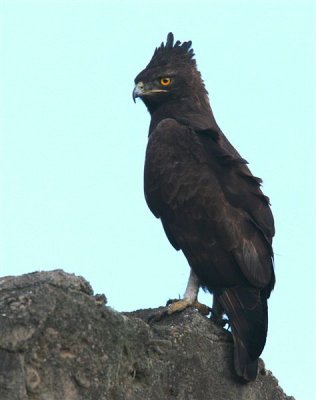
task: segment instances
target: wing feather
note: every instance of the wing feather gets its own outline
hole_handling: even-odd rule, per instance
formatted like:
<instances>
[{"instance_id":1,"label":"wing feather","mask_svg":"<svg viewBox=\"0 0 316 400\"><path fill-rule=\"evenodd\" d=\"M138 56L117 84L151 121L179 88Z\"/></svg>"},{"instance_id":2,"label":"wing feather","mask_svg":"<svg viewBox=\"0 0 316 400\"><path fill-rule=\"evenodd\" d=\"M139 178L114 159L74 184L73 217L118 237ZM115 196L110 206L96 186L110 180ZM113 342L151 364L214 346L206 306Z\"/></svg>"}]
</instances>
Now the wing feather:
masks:
<instances>
[{"instance_id":1,"label":"wing feather","mask_svg":"<svg viewBox=\"0 0 316 400\"><path fill-rule=\"evenodd\" d=\"M243 284L247 281L257 287L264 287L274 280L272 261L272 251L271 242L274 231L273 217L266 197L262 193L260 187L261 179L252 176L245 162L236 151L229 151L229 143L220 133L206 130L201 132L196 132L172 119L166 119L159 123L149 137L145 165L144 184L146 201L156 217L161 218L168 239L176 249L182 249L190 263L191 267L195 267L204 278L206 287L209 281L216 284Z\"/></svg>"}]
</instances>

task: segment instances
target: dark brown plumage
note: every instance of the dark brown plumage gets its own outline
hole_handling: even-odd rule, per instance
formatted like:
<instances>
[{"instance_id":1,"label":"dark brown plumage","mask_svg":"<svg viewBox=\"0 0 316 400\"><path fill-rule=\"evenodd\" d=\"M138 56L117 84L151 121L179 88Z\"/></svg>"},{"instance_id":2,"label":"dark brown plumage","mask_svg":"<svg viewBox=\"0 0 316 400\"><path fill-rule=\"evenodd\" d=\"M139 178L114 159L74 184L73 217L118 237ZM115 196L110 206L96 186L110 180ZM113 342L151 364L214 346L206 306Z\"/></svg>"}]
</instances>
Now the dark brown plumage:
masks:
<instances>
[{"instance_id":1,"label":"dark brown plumage","mask_svg":"<svg viewBox=\"0 0 316 400\"><path fill-rule=\"evenodd\" d=\"M166 43L157 48L149 64L136 78L133 96L142 98L151 115L151 119L145 165L144 180L145 196L149 207L155 216L161 219L166 235L173 246L184 253L201 287L214 294L214 311L220 314L225 313L229 318L235 345L235 367L237 375L246 381L256 379L258 359L265 345L268 323L267 301L274 286L272 238L274 234L274 223L268 199L262 192L260 186L261 180L252 175L244 160L230 143L218 127L210 107L207 92L196 65L190 42L174 42L173 34L169 32Z\"/></svg>"}]
</instances>

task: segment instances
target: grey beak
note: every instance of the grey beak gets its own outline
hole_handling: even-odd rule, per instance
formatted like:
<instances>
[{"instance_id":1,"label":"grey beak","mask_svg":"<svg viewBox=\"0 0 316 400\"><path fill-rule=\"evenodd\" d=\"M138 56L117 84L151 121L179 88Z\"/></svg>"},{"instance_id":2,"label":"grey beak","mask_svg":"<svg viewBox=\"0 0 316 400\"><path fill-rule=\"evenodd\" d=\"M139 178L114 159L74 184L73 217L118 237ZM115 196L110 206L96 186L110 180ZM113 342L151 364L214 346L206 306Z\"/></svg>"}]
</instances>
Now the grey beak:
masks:
<instances>
[{"instance_id":1,"label":"grey beak","mask_svg":"<svg viewBox=\"0 0 316 400\"><path fill-rule=\"evenodd\" d=\"M136 99L137 97L141 97L141 96L144 92L144 86L143 82L138 82L135 87L133 91L133 95L132 93L134 103L136 103Z\"/></svg>"}]
</instances>

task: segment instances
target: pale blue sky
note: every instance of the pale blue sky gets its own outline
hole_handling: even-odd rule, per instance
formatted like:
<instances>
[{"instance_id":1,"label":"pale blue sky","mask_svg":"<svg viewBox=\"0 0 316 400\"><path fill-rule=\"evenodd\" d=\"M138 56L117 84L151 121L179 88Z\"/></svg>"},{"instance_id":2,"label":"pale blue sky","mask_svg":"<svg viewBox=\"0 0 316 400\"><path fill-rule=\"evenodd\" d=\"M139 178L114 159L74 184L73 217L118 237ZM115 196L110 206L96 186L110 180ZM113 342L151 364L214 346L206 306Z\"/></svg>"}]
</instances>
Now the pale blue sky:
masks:
<instances>
[{"instance_id":1,"label":"pale blue sky","mask_svg":"<svg viewBox=\"0 0 316 400\"><path fill-rule=\"evenodd\" d=\"M270 197L276 222L275 252L277 284L270 301L270 324L268 340L263 355L267 368L272 370L287 394L302 400L316 399L315 378L315 265L316 257L315 222L315 131L316 9L314 1L226 1L92 1L2 1L0 11L1 156L0 161L1 204L0 217L1 275L16 275L33 271L59 268L84 276L98 292L105 292L113 309L126 310L158 306L183 293L189 269L183 256L175 251L168 242L159 223L148 210L143 197L142 177L149 116L142 102L132 103L133 79L146 66L155 48L171 30L179 40L192 40L199 68L207 85L214 114L224 133L249 162L252 172L264 179L264 192ZM202 301L210 301L210 295L202 295Z\"/></svg>"}]
</instances>

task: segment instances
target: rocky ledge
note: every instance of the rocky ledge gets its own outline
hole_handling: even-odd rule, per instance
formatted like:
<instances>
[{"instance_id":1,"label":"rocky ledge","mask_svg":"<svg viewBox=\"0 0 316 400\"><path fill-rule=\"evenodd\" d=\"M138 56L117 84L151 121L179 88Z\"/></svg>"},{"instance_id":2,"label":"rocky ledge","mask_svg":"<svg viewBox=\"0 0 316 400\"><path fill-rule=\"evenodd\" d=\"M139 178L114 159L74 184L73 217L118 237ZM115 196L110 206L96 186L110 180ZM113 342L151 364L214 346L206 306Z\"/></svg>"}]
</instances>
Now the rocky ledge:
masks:
<instances>
[{"instance_id":1,"label":"rocky ledge","mask_svg":"<svg viewBox=\"0 0 316 400\"><path fill-rule=\"evenodd\" d=\"M149 325L146 318L156 310L141 310L130 313L119 313L107 306L105 295L93 295L92 286L83 278L58 270L49 272L37 272L17 277L4 277L0 279L0 400L7 400L216 400L290 400L295 398L286 396L271 373L260 362L260 371L255 382L241 384L236 379L233 368L233 345L230 333L213 324L210 320L191 309Z\"/></svg>"}]
</instances>

